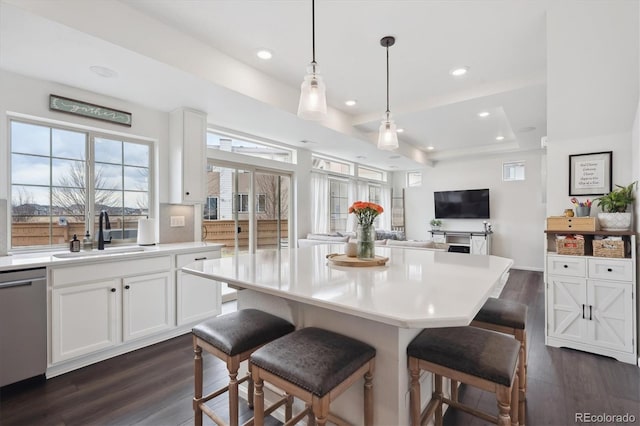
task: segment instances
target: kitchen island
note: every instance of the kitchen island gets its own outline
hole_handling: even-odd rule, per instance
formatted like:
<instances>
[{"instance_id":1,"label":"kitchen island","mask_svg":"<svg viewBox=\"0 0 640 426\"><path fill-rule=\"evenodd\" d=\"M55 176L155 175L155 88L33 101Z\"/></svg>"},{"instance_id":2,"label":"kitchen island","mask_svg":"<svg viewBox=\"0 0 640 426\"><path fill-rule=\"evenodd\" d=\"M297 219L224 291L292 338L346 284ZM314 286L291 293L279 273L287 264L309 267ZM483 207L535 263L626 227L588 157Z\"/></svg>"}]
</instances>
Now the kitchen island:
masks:
<instances>
[{"instance_id":1,"label":"kitchen island","mask_svg":"<svg viewBox=\"0 0 640 426\"><path fill-rule=\"evenodd\" d=\"M385 266L363 267L334 266L325 258L328 253L342 252L343 245L322 245L296 249L260 251L254 254L195 262L182 269L185 272L223 282L243 290L238 292L238 308L258 308L280 316L294 323L298 328L316 326L335 331L364 341L377 348L374 393L375 425L409 425L408 406L409 380L407 370L406 347L422 328L458 326L468 325L512 265L512 260L495 256L472 256L463 254L399 248L376 248L376 254L390 258ZM355 424L362 424L362 385L354 385L331 406L333 410ZM430 376L425 374L422 378L425 395L430 393Z\"/></svg>"}]
</instances>

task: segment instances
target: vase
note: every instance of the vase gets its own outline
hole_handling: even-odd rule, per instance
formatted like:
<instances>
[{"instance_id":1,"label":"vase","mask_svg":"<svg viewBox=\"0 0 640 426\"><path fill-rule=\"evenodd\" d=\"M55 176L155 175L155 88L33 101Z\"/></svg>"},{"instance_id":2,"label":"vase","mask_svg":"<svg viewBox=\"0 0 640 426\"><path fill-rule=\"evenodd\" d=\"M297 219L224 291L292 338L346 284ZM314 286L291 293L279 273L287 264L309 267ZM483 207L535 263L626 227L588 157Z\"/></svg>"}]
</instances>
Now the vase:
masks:
<instances>
[{"instance_id":1,"label":"vase","mask_svg":"<svg viewBox=\"0 0 640 426\"><path fill-rule=\"evenodd\" d=\"M375 228L372 224L370 225L365 225L359 224L357 230L357 258L364 260L371 260L375 258L375 241L376 235Z\"/></svg>"},{"instance_id":2,"label":"vase","mask_svg":"<svg viewBox=\"0 0 640 426\"><path fill-rule=\"evenodd\" d=\"M632 220L632 214L628 212L622 213L604 213L602 212L597 215L599 224L601 229L605 231L625 231L630 229Z\"/></svg>"}]
</instances>

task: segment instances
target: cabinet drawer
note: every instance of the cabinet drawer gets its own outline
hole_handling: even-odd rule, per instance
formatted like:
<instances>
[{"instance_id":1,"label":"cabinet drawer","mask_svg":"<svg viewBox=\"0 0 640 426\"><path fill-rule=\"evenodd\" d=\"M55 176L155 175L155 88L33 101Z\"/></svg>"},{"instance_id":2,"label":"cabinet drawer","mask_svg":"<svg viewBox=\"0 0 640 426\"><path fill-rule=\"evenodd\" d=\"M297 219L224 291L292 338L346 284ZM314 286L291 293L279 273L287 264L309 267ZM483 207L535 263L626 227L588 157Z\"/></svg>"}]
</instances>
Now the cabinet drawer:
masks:
<instances>
[{"instance_id":1,"label":"cabinet drawer","mask_svg":"<svg viewBox=\"0 0 640 426\"><path fill-rule=\"evenodd\" d=\"M610 259L589 258L588 261L588 274L589 278L595 278L608 280L625 281L631 281L633 273L632 259L622 259L618 260Z\"/></svg>"},{"instance_id":2,"label":"cabinet drawer","mask_svg":"<svg viewBox=\"0 0 640 426\"><path fill-rule=\"evenodd\" d=\"M567 256L557 256L549 255L547 259L547 269L549 274L558 275L580 277L586 277L586 259L582 258Z\"/></svg>"},{"instance_id":3,"label":"cabinet drawer","mask_svg":"<svg viewBox=\"0 0 640 426\"><path fill-rule=\"evenodd\" d=\"M220 258L220 251L214 250L209 251L199 252L184 254L180 254L176 255L176 267L179 269L189 264L199 260L212 259Z\"/></svg>"},{"instance_id":4,"label":"cabinet drawer","mask_svg":"<svg viewBox=\"0 0 640 426\"><path fill-rule=\"evenodd\" d=\"M84 283L99 280L103 280L111 278L119 278L123 276L128 276L141 275L158 272L167 271L171 269L171 257L169 255L160 257L142 258L123 260L116 262L92 262L77 266L56 268L52 270L53 287L64 285L78 283Z\"/></svg>"}]
</instances>

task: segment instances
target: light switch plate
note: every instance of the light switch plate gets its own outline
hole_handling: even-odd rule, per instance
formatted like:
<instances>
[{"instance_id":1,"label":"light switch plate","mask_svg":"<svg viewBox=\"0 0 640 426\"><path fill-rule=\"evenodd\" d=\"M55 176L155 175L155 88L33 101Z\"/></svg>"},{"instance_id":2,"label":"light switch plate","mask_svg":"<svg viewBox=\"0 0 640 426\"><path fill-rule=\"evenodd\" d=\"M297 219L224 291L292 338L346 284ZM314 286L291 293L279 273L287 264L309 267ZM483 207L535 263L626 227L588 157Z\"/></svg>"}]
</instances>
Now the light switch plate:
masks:
<instances>
[{"instance_id":1,"label":"light switch plate","mask_svg":"<svg viewBox=\"0 0 640 426\"><path fill-rule=\"evenodd\" d=\"M185 225L185 216L171 216L170 219L170 226L173 227L184 227Z\"/></svg>"}]
</instances>

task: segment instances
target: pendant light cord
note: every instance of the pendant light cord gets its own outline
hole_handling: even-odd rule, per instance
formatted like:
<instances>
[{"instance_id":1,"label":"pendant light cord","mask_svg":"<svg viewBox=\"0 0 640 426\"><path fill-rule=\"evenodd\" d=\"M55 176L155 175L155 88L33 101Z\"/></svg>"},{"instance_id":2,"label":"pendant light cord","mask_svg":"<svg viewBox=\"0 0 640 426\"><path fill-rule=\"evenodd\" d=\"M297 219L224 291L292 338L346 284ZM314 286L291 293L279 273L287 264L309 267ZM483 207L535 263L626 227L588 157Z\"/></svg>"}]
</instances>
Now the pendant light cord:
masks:
<instances>
[{"instance_id":1,"label":"pendant light cord","mask_svg":"<svg viewBox=\"0 0 640 426\"><path fill-rule=\"evenodd\" d=\"M386 84L387 88L386 95L386 101L387 105L386 106L386 110L387 119L388 121L390 112L389 107L389 47L387 44L386 49L386 63L387 69Z\"/></svg>"},{"instance_id":2,"label":"pendant light cord","mask_svg":"<svg viewBox=\"0 0 640 426\"><path fill-rule=\"evenodd\" d=\"M313 73L315 74L316 59L315 58L315 0L312 0L312 61Z\"/></svg>"}]
</instances>

